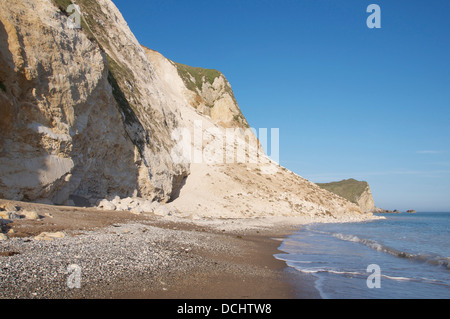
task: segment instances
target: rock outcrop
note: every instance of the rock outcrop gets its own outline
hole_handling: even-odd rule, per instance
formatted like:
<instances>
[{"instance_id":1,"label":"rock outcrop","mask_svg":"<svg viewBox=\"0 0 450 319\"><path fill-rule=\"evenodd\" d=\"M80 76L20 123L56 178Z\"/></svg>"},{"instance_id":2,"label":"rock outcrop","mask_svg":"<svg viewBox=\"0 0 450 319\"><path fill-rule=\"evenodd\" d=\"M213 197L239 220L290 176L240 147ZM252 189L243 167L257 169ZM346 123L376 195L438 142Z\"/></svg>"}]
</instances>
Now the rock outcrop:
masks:
<instances>
[{"instance_id":1,"label":"rock outcrop","mask_svg":"<svg viewBox=\"0 0 450 319\"><path fill-rule=\"evenodd\" d=\"M96 204L107 210L119 209L151 212L163 215L181 213L190 216L234 217L297 216L340 218L347 215L362 216L361 209L356 205L323 189L274 163L265 154L239 107L230 85L223 74L215 70L191 67L171 61L157 52L142 46L136 39L119 11L110 0L76 0L81 12L81 28L76 30L70 22L71 16L67 10L70 0L11 0L0 3L0 198L70 205L77 202ZM181 131L191 136L201 132L201 141L188 139L180 146ZM236 139L224 146L225 129L233 129ZM363 210L370 211L370 189L359 197L366 205ZM210 161L211 156L219 160L219 164Z\"/></svg>"},{"instance_id":2,"label":"rock outcrop","mask_svg":"<svg viewBox=\"0 0 450 319\"><path fill-rule=\"evenodd\" d=\"M356 204L360 207L363 212L374 212L376 208L375 205L370 187L368 183L364 181L358 181L354 179L343 180L343 181L327 183L318 183L317 185L346 199Z\"/></svg>"},{"instance_id":3,"label":"rock outcrop","mask_svg":"<svg viewBox=\"0 0 450 319\"><path fill-rule=\"evenodd\" d=\"M167 88L157 76L140 45L111 1L77 1L83 13L83 26L82 30L69 28L67 14L50 0L14 0L1 3L0 20L1 63L0 80L4 88L0 92L0 197L13 199L34 201L43 198L51 199L55 204L64 204L74 194L101 198L111 194L125 197L135 195L167 202L173 190L173 182L181 176L188 176L189 166L172 162L170 154L173 144L170 133L179 125L180 111L176 104L167 99Z\"/></svg>"},{"instance_id":4,"label":"rock outcrop","mask_svg":"<svg viewBox=\"0 0 450 319\"><path fill-rule=\"evenodd\" d=\"M189 66L169 60L156 51L143 47L145 52L151 63L155 66L155 70L163 81L170 87L175 88L174 93L181 92L183 96L192 107L196 109L199 113L212 119L212 121L222 127L229 128L233 127L242 128L250 128L249 124L242 113L236 100L230 84L225 77L220 71ZM174 87L174 82L178 82L175 86Z\"/></svg>"}]
</instances>

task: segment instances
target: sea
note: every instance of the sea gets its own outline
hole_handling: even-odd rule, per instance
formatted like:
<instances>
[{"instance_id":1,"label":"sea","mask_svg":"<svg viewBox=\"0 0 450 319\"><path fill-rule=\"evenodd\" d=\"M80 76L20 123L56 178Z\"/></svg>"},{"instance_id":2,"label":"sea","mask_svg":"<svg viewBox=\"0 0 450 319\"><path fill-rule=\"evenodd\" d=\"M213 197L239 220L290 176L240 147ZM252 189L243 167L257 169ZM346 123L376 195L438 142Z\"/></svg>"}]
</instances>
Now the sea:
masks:
<instances>
[{"instance_id":1,"label":"sea","mask_svg":"<svg viewBox=\"0 0 450 319\"><path fill-rule=\"evenodd\" d=\"M421 213L411 214L404 213L400 214L376 214L386 219L357 223L312 224L302 227L299 231L285 239L279 249L283 252L274 256L278 259L283 260L291 267L301 273L312 277L316 289L323 299L450 299L450 213Z\"/></svg>"}]
</instances>

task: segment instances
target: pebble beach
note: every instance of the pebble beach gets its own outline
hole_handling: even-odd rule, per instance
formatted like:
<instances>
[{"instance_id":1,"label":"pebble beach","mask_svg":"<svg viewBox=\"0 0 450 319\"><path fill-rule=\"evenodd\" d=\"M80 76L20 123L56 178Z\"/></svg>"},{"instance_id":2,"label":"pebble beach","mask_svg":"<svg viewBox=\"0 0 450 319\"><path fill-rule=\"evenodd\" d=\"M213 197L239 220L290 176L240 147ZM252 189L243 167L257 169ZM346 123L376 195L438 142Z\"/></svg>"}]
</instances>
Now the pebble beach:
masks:
<instances>
[{"instance_id":1,"label":"pebble beach","mask_svg":"<svg viewBox=\"0 0 450 319\"><path fill-rule=\"evenodd\" d=\"M264 227L265 221L213 220L196 222L155 216L138 216L124 212L104 212L93 209L69 208L19 203L31 207L38 211L40 218L36 220L20 219L8 224L8 239L0 241L0 299L51 299L166 298L291 298L298 292L289 282L285 263L272 257L278 250L282 236L290 232L290 226ZM42 238L38 236L45 231L48 235L62 232L63 236Z\"/></svg>"}]
</instances>

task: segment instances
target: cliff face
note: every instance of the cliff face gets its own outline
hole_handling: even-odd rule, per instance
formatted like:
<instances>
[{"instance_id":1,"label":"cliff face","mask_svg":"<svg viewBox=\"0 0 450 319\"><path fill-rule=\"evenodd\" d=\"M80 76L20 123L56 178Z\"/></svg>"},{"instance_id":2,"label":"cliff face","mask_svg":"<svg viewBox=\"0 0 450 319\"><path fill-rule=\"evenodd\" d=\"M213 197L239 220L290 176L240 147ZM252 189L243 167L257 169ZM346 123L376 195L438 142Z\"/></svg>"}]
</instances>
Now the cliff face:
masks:
<instances>
[{"instance_id":1,"label":"cliff face","mask_svg":"<svg viewBox=\"0 0 450 319\"><path fill-rule=\"evenodd\" d=\"M370 187L368 186L358 199L357 203L363 212L374 212L376 208L375 205Z\"/></svg>"},{"instance_id":2,"label":"cliff face","mask_svg":"<svg viewBox=\"0 0 450 319\"><path fill-rule=\"evenodd\" d=\"M101 197L111 194L122 196L136 195L166 201L172 191L174 178L188 174L188 166L172 163L169 152L173 144L170 135L172 130L179 125L180 116L175 104L165 99L168 90L156 75L145 54L115 6L109 0L77 1L83 13L83 30L69 29L67 21L67 14L56 7L51 0L16 0L1 3L0 21L1 65L0 80L6 89L0 91L1 117L0 197L27 200L47 198L58 204L62 204L73 194Z\"/></svg>"},{"instance_id":3,"label":"cliff face","mask_svg":"<svg viewBox=\"0 0 450 319\"><path fill-rule=\"evenodd\" d=\"M248 130L250 126L242 113L234 96L231 86L223 74L216 70L193 67L174 62L166 58L158 52L143 46L144 51L151 64L154 66L156 73L170 91L173 98L178 101L178 105L188 105L194 110L196 115L194 120L210 122L205 124L207 127L216 126L224 129L228 128L241 129L240 138L247 138L255 146L259 147L259 143L255 135ZM188 121L184 120L183 124L187 127L193 125ZM184 119L189 118L184 108Z\"/></svg>"},{"instance_id":4,"label":"cliff face","mask_svg":"<svg viewBox=\"0 0 450 319\"><path fill-rule=\"evenodd\" d=\"M67 0L11 0L0 3L0 198L29 201L50 200L57 204L66 204L71 196L82 196L94 203L98 199L115 196L134 197L163 202L172 201L168 208L204 216L243 217L268 216L327 216L339 218L345 215L362 215L357 206L278 166L269 174L264 170L270 161L264 153L241 111L226 78L219 71L191 67L168 60L157 52L141 46L132 33L118 10L110 0L77 0L82 13L81 29L71 29L68 23L69 13L64 11L71 2ZM229 146L234 151L242 141L248 143L243 154L247 156L251 153L258 158L258 164L236 163L214 165L205 160L204 151L215 153L224 147L221 135L226 128L236 129L237 141ZM174 160L185 156L174 133L183 128L192 135L199 126L203 136L199 144L194 141L186 142L203 152L201 164L192 165L187 161Z\"/></svg>"},{"instance_id":5,"label":"cliff face","mask_svg":"<svg viewBox=\"0 0 450 319\"><path fill-rule=\"evenodd\" d=\"M196 68L185 65L179 63L175 63L178 72L188 90L187 95L190 105L199 111L200 113L210 117L216 123L224 127L239 127L248 128L249 126L238 105L233 92L229 83L223 74L216 70L205 69L196 67Z\"/></svg>"},{"instance_id":6,"label":"cliff face","mask_svg":"<svg viewBox=\"0 0 450 319\"><path fill-rule=\"evenodd\" d=\"M189 174L189 165L172 162L171 153L175 144L170 135L177 127L192 126L189 121L185 122L181 114L192 106L221 126L241 127L248 126L236 103L229 84L221 73L215 70L212 79L189 74L196 69L169 61L154 51L141 47L114 4L108 0L78 1L82 14L82 30L69 28L67 8L71 1L50 0L2 2L0 17L1 63L0 79L2 86L0 93L1 109L0 136L0 197L21 200L51 199L54 203L64 204L72 194L98 198L113 195L124 197L133 195L163 201L169 200L179 181Z\"/></svg>"},{"instance_id":7,"label":"cliff face","mask_svg":"<svg viewBox=\"0 0 450 319\"><path fill-rule=\"evenodd\" d=\"M359 181L352 179L337 182L325 183L318 183L317 185L346 199L356 204L360 207L363 212L372 212L375 210L375 206L372 194L370 187L368 183L364 181Z\"/></svg>"}]
</instances>

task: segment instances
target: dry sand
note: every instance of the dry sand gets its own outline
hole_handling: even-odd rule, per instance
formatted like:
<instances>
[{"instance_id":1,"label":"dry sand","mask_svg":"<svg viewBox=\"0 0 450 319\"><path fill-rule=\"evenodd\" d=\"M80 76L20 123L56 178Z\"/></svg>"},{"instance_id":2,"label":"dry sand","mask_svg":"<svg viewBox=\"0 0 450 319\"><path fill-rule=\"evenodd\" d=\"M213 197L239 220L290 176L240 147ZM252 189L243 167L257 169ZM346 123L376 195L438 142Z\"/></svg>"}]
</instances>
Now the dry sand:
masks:
<instances>
[{"instance_id":1,"label":"dry sand","mask_svg":"<svg viewBox=\"0 0 450 319\"><path fill-rule=\"evenodd\" d=\"M2 227L4 232L9 232L9 239L0 243L0 298L162 298L173 299L212 298L239 299L318 298L310 282L304 279L300 285L292 281L300 278L282 262L273 257L278 251L282 238L297 229L293 221L274 219L216 219L192 221L178 218L137 215L125 212L109 212L96 209L52 206L18 202L12 202L22 209L35 211L41 216L39 220L16 220ZM71 274L66 267L72 264L79 265L81 272L81 288L70 289L66 283ZM63 232L66 237L49 241L39 241L33 238L43 232Z\"/></svg>"}]
</instances>

